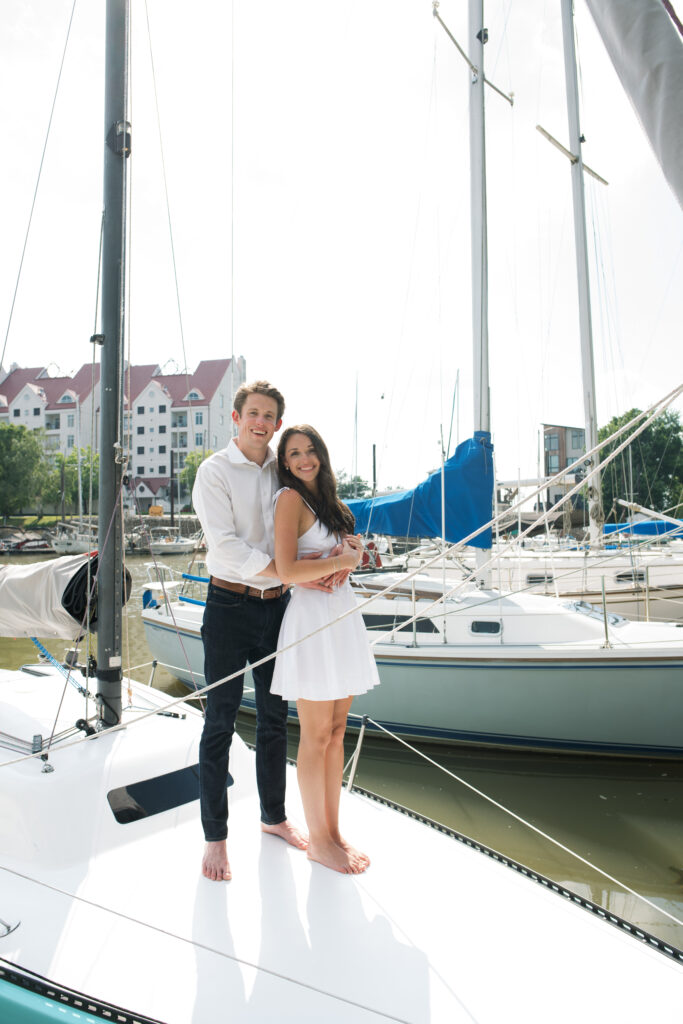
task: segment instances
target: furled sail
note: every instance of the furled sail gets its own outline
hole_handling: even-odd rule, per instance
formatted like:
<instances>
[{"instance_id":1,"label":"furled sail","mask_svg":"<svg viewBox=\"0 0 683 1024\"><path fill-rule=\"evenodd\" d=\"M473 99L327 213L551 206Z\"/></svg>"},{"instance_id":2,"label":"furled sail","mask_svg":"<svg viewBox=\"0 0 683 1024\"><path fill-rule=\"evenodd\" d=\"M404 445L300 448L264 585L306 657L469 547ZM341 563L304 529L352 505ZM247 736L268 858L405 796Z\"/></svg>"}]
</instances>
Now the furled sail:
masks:
<instances>
[{"instance_id":1,"label":"furled sail","mask_svg":"<svg viewBox=\"0 0 683 1024\"><path fill-rule=\"evenodd\" d=\"M661 0L585 0L619 78L634 107L666 178L679 203L683 208L683 43Z\"/></svg>"},{"instance_id":2,"label":"furled sail","mask_svg":"<svg viewBox=\"0 0 683 1024\"><path fill-rule=\"evenodd\" d=\"M95 597L88 603L88 588L92 589L97 570L97 555L78 554L26 565L5 565L0 568L0 637L20 637L59 638L75 642L85 631L97 629L97 602ZM130 592L130 574L126 572L125 601Z\"/></svg>"},{"instance_id":3,"label":"furled sail","mask_svg":"<svg viewBox=\"0 0 683 1024\"><path fill-rule=\"evenodd\" d=\"M472 438L460 444L452 457L446 460L444 468L445 488L445 538L450 543L456 543L491 520L494 482L493 451L490 434L484 431L477 431ZM442 470L437 470L415 488L365 500L350 500L346 502L356 518L356 529L361 532L371 532L395 536L429 538L442 536ZM472 546L491 548L491 530L487 529L471 541Z\"/></svg>"}]
</instances>

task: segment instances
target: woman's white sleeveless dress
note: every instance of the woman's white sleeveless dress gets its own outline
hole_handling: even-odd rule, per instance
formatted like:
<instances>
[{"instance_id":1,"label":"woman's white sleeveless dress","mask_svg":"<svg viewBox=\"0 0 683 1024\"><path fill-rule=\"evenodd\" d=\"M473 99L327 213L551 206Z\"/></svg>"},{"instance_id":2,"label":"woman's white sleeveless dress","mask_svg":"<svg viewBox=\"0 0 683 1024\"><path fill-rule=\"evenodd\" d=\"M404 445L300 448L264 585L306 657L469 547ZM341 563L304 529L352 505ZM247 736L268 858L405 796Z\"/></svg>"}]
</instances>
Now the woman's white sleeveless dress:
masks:
<instances>
[{"instance_id":1,"label":"woman's white sleeveless dress","mask_svg":"<svg viewBox=\"0 0 683 1024\"><path fill-rule=\"evenodd\" d=\"M380 683L375 662L367 637L361 613L355 612L277 656L270 692L293 702L300 698L319 701L339 699L364 693ZM278 651L333 621L343 613L356 608L356 600L350 585L348 581L331 593L294 586L281 626L278 643ZM298 557L319 551L324 559L339 541L317 520L298 540Z\"/></svg>"}]
</instances>

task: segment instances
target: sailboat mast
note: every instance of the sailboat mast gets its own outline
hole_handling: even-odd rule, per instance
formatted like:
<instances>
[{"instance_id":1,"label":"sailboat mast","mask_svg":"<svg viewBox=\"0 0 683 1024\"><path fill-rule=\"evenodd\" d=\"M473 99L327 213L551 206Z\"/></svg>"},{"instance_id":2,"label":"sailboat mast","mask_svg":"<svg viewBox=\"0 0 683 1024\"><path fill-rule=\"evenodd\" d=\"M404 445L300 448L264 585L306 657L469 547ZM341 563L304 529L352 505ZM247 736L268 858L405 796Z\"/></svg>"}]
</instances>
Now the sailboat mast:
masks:
<instances>
[{"instance_id":1,"label":"sailboat mast","mask_svg":"<svg viewBox=\"0 0 683 1024\"><path fill-rule=\"evenodd\" d=\"M104 216L102 262L102 322L100 438L99 530L97 696L100 722L105 726L117 724L121 717L122 648L121 633L123 593L122 558L123 543L120 495L123 466L123 346L125 323L127 204L127 161L130 154L130 126L127 116L127 85L130 14L129 0L106 0L104 199Z\"/></svg>"},{"instance_id":2,"label":"sailboat mast","mask_svg":"<svg viewBox=\"0 0 683 1024\"><path fill-rule=\"evenodd\" d=\"M475 67L471 74L471 87L469 107L470 135L471 228L472 272L473 375L474 401L474 430L490 433L490 408L488 338L488 269L486 179L484 76L484 48L488 35L483 25L483 0L469 0L468 16L469 56ZM478 567L490 559L490 552L476 548ZM490 586L490 571L483 571L479 578L485 587Z\"/></svg>"},{"instance_id":3,"label":"sailboat mast","mask_svg":"<svg viewBox=\"0 0 683 1024\"><path fill-rule=\"evenodd\" d=\"M589 276L582 148L583 139L580 132L578 87L574 38L573 0L562 0L562 21L569 132L569 149L576 157L571 164L576 256L579 304L580 338L584 401L585 439L586 451L593 449L598 444L598 435ZM590 541L591 547L601 544L604 515L602 508L600 475L596 474L591 480L588 491ZM590 469L595 464L592 459Z\"/></svg>"}]
</instances>

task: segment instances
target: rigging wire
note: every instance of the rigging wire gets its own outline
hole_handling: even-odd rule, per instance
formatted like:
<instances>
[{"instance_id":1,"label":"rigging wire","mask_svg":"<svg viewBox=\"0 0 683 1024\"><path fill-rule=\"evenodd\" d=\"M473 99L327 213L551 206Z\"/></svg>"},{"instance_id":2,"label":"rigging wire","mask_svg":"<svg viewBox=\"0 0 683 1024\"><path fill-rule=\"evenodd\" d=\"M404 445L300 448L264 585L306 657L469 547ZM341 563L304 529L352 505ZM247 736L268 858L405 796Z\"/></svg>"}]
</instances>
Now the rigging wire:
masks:
<instances>
[{"instance_id":1,"label":"rigging wire","mask_svg":"<svg viewBox=\"0 0 683 1024\"><path fill-rule=\"evenodd\" d=\"M379 723L370 718L368 720L380 730L395 739L412 752L418 754L426 761L488 802L563 851L569 854L602 876L639 899L677 924L683 925L683 921L662 907L636 891L598 866L513 811L470 783L461 776L457 775L410 744L401 737L391 732Z\"/></svg>"},{"instance_id":2,"label":"rigging wire","mask_svg":"<svg viewBox=\"0 0 683 1024\"><path fill-rule=\"evenodd\" d=\"M8 340L21 278L22 271L27 249L29 236L39 188L57 100L76 6L76 0L73 0L72 6L52 103L42 152L27 226L16 280L10 310L0 361L0 367L4 364Z\"/></svg>"}]
</instances>

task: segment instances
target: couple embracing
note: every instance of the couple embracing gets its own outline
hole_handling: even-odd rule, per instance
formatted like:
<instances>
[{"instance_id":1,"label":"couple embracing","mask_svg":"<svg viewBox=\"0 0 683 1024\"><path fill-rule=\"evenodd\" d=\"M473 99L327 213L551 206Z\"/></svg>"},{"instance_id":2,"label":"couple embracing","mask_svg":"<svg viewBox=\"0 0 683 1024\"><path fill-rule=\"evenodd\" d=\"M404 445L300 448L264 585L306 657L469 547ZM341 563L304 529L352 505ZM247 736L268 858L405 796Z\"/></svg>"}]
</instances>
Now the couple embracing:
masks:
<instances>
[{"instance_id":1,"label":"couple embracing","mask_svg":"<svg viewBox=\"0 0 683 1024\"><path fill-rule=\"evenodd\" d=\"M367 856L350 845L339 832L339 807L344 758L343 739L352 695L363 693L379 682L360 613L334 621L356 605L347 577L361 560L361 539L353 535L354 518L338 497L327 448L317 432L308 425L289 427L282 434L276 455L268 445L283 423L284 399L267 381L257 381L236 391L232 416L238 435L199 467L192 500L205 534L210 581L202 628L207 685L224 678L286 647L278 656L253 669L257 721L256 768L263 832L277 835L321 864L343 873L361 873L370 864ZM227 850L227 787L229 750L243 690L243 674L209 691L199 757L201 818L206 842L202 871L211 880L231 879ZM300 727L297 774L309 835L307 839L286 819L285 800L288 700L296 701Z\"/></svg>"}]
</instances>

